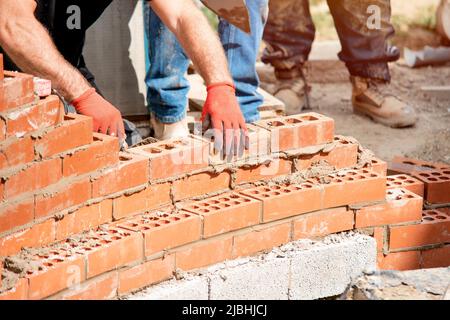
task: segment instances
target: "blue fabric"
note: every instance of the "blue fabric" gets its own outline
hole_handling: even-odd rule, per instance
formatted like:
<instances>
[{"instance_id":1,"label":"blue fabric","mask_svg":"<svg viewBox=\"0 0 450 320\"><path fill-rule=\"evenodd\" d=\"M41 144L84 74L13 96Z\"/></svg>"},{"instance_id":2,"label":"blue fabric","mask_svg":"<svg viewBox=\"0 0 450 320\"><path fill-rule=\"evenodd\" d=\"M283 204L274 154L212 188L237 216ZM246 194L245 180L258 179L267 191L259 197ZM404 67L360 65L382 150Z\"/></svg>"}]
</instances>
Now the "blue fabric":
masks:
<instances>
[{"instance_id":1,"label":"blue fabric","mask_svg":"<svg viewBox=\"0 0 450 320\"><path fill-rule=\"evenodd\" d=\"M189 64L189 60L173 33L167 28L149 6L145 7L145 25L148 44L149 66L146 78L146 83L148 92L147 97L149 111L155 115L157 119L164 123L176 123L185 117L188 100L189 83L185 77ZM263 101L263 97L257 93L259 81L255 65L268 13L268 0L252 0L246 2L250 13L252 31L251 35L245 33L221 18L219 25L219 35L228 59L230 70L236 86L236 93L246 122L253 122L259 120L259 107Z\"/></svg>"}]
</instances>

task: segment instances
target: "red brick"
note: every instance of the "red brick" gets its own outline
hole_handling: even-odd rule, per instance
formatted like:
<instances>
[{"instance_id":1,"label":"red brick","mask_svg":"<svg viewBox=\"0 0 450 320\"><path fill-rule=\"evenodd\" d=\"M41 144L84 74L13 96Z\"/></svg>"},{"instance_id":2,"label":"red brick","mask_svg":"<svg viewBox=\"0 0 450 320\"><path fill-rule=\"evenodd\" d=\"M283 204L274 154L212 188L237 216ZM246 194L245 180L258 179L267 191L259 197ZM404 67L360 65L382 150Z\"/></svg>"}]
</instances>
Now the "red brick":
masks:
<instances>
[{"instance_id":1,"label":"red brick","mask_svg":"<svg viewBox=\"0 0 450 320\"><path fill-rule=\"evenodd\" d=\"M100 177L93 181L93 196L94 198L119 192L141 185L147 184L149 180L148 167L148 160L142 156L126 153L120 153L119 162L117 166L112 168L106 169Z\"/></svg>"},{"instance_id":2,"label":"red brick","mask_svg":"<svg viewBox=\"0 0 450 320\"><path fill-rule=\"evenodd\" d=\"M14 203L6 203L0 206L0 233L6 232L29 223L33 220L34 216L34 198Z\"/></svg>"},{"instance_id":3,"label":"red brick","mask_svg":"<svg viewBox=\"0 0 450 320\"><path fill-rule=\"evenodd\" d=\"M1 53L0 55L0 81L3 81L4 77L4 72L3 74L4 70L3 60L3 56Z\"/></svg>"},{"instance_id":4,"label":"red brick","mask_svg":"<svg viewBox=\"0 0 450 320\"><path fill-rule=\"evenodd\" d=\"M56 240L62 240L67 238L72 235L95 228L101 225L112 221L112 199L106 199L99 203L83 207L76 211L70 214L66 214L62 219L56 222Z\"/></svg>"},{"instance_id":5,"label":"red brick","mask_svg":"<svg viewBox=\"0 0 450 320\"><path fill-rule=\"evenodd\" d=\"M135 232L142 233L144 237L145 256L150 256L159 252L197 241L201 238L201 218L189 212L175 210L171 207L165 208L118 223L116 227Z\"/></svg>"},{"instance_id":6,"label":"red brick","mask_svg":"<svg viewBox=\"0 0 450 320\"><path fill-rule=\"evenodd\" d=\"M376 227L375 229L374 227L374 232L373 236L377 243L377 252L380 253L384 252L385 250L385 240L387 237L387 228L385 227Z\"/></svg>"},{"instance_id":7,"label":"red brick","mask_svg":"<svg viewBox=\"0 0 450 320\"><path fill-rule=\"evenodd\" d=\"M382 160L378 158L373 158L364 168L376 173L382 176L386 176L387 174L388 165L387 162Z\"/></svg>"},{"instance_id":8,"label":"red brick","mask_svg":"<svg viewBox=\"0 0 450 320\"><path fill-rule=\"evenodd\" d=\"M185 199L202 196L202 195L221 191L225 191L229 189L231 180L230 174L228 172L224 172L215 174L216 173L203 172L205 173L199 173L173 182L173 193L175 201L183 200Z\"/></svg>"},{"instance_id":9,"label":"red brick","mask_svg":"<svg viewBox=\"0 0 450 320\"><path fill-rule=\"evenodd\" d=\"M171 203L170 192L170 183L162 183L164 184L151 185L141 191L128 195L124 195L113 200L113 217L117 220L139 214L145 213Z\"/></svg>"},{"instance_id":10,"label":"red brick","mask_svg":"<svg viewBox=\"0 0 450 320\"><path fill-rule=\"evenodd\" d=\"M384 255L381 253L378 254L378 265L379 269L384 270L393 270L402 271L420 269L420 251L406 251L408 252L403 252L389 253L388 255Z\"/></svg>"},{"instance_id":11,"label":"red brick","mask_svg":"<svg viewBox=\"0 0 450 320\"><path fill-rule=\"evenodd\" d=\"M29 166L8 176L5 182L5 198L12 198L23 193L33 192L47 187L58 182L62 177L62 164L61 159L57 158L49 160L31 163Z\"/></svg>"},{"instance_id":12,"label":"red brick","mask_svg":"<svg viewBox=\"0 0 450 320\"><path fill-rule=\"evenodd\" d=\"M424 246L428 245L445 243L450 242L450 215L437 210L428 210L423 212L423 217L422 222L418 224L399 226L390 226L390 249L399 249Z\"/></svg>"},{"instance_id":13,"label":"red brick","mask_svg":"<svg viewBox=\"0 0 450 320\"><path fill-rule=\"evenodd\" d=\"M9 300L27 300L28 298L28 280L23 278L18 280L14 287L4 292L0 293L0 301Z\"/></svg>"},{"instance_id":14,"label":"red brick","mask_svg":"<svg viewBox=\"0 0 450 320\"><path fill-rule=\"evenodd\" d=\"M292 170L292 162L288 160L282 159L272 159L274 160L267 163L268 164L252 165L246 165L241 167L236 170L235 177L235 183L236 185L254 182L264 180L269 180L277 177L286 175L291 174Z\"/></svg>"},{"instance_id":15,"label":"red brick","mask_svg":"<svg viewBox=\"0 0 450 320\"><path fill-rule=\"evenodd\" d=\"M450 245L448 245L443 247L427 250L425 250L421 252L422 260L422 267L425 268L434 268L449 267L450 265Z\"/></svg>"},{"instance_id":16,"label":"red brick","mask_svg":"<svg viewBox=\"0 0 450 320\"><path fill-rule=\"evenodd\" d=\"M188 247L176 252L176 268L186 271L203 267L224 261L231 258L232 250L232 236L222 236L207 241L203 241L193 245L188 246Z\"/></svg>"},{"instance_id":17,"label":"red brick","mask_svg":"<svg viewBox=\"0 0 450 320\"><path fill-rule=\"evenodd\" d=\"M70 288L50 298L52 300L110 300L116 298L117 294L118 282L118 272L110 272L110 273L94 278L74 287L75 288Z\"/></svg>"},{"instance_id":18,"label":"red brick","mask_svg":"<svg viewBox=\"0 0 450 320\"><path fill-rule=\"evenodd\" d=\"M423 199L419 196L403 188L399 188L395 189L388 189L386 195L386 202L361 208L362 209L357 210L356 217L356 228L360 228L410 222L421 221L422 215Z\"/></svg>"},{"instance_id":19,"label":"red brick","mask_svg":"<svg viewBox=\"0 0 450 320\"><path fill-rule=\"evenodd\" d=\"M304 184L292 185L282 185L264 186L242 190L241 194L254 198L263 202L263 221L265 222L272 221L296 215L319 210L322 208L322 189L320 186L309 183L302 183Z\"/></svg>"},{"instance_id":20,"label":"red brick","mask_svg":"<svg viewBox=\"0 0 450 320\"><path fill-rule=\"evenodd\" d=\"M0 239L0 256L6 256L13 255L19 252L23 248L27 247L32 248L43 246L49 244L55 240L55 222L52 218L42 223L36 224L30 228L5 236Z\"/></svg>"},{"instance_id":21,"label":"red brick","mask_svg":"<svg viewBox=\"0 0 450 320\"><path fill-rule=\"evenodd\" d=\"M6 137L6 124L4 120L0 118L0 141L4 140Z\"/></svg>"},{"instance_id":22,"label":"red brick","mask_svg":"<svg viewBox=\"0 0 450 320\"><path fill-rule=\"evenodd\" d=\"M425 186L425 198L428 203L433 204L443 204L450 203L450 169L446 170L438 171L419 172L413 173L413 176L419 179L424 182Z\"/></svg>"},{"instance_id":23,"label":"red brick","mask_svg":"<svg viewBox=\"0 0 450 320\"><path fill-rule=\"evenodd\" d=\"M91 196L91 184L88 178L80 181L67 183L53 187L44 194L36 196L35 201L35 214L36 218L44 217L63 210L83 203L89 200Z\"/></svg>"},{"instance_id":24,"label":"red brick","mask_svg":"<svg viewBox=\"0 0 450 320\"><path fill-rule=\"evenodd\" d=\"M209 131L203 136L203 140L209 142L209 148L210 152L209 157L209 163L213 165L217 165L232 162L237 162L239 161L245 163L247 160L265 156L270 155L270 132L265 129L252 124L247 124L248 133L248 137L247 142L248 149L245 149L242 155L235 155L231 156L223 157L223 152L217 152L215 149L213 131Z\"/></svg>"},{"instance_id":25,"label":"red brick","mask_svg":"<svg viewBox=\"0 0 450 320\"><path fill-rule=\"evenodd\" d=\"M364 203L384 200L386 193L386 177L377 174L365 169L360 170L348 170L340 173L329 175L320 179L311 179L311 183L322 183L324 190L323 208L330 208L348 205Z\"/></svg>"},{"instance_id":26,"label":"red brick","mask_svg":"<svg viewBox=\"0 0 450 320\"><path fill-rule=\"evenodd\" d=\"M173 276L175 265L175 255L168 255L160 259L150 261L119 272L119 294L123 294L135 291L144 287L169 279Z\"/></svg>"},{"instance_id":27,"label":"red brick","mask_svg":"<svg viewBox=\"0 0 450 320\"><path fill-rule=\"evenodd\" d=\"M9 141L6 141L0 145L0 171L5 169L10 168L17 166L26 164L33 161L35 159L34 146L34 142L31 137L28 136L20 139L13 139Z\"/></svg>"},{"instance_id":28,"label":"red brick","mask_svg":"<svg viewBox=\"0 0 450 320\"><path fill-rule=\"evenodd\" d=\"M403 188L408 190L422 197L424 197L424 183L421 181L411 176L407 175L396 175L392 176L388 176L387 179L387 187L388 189L397 188Z\"/></svg>"},{"instance_id":29,"label":"red brick","mask_svg":"<svg viewBox=\"0 0 450 320\"><path fill-rule=\"evenodd\" d=\"M205 238L235 230L255 225L260 222L261 216L262 203L254 199L233 192L199 201L194 201L183 206L184 210L194 213L202 217L203 223L203 237Z\"/></svg>"},{"instance_id":30,"label":"red brick","mask_svg":"<svg viewBox=\"0 0 450 320\"><path fill-rule=\"evenodd\" d=\"M92 118L75 114L69 114L65 116L63 124L47 132L37 140L35 144L37 153L43 158L51 157L57 154L89 144L93 142L92 127Z\"/></svg>"},{"instance_id":31,"label":"red brick","mask_svg":"<svg viewBox=\"0 0 450 320\"><path fill-rule=\"evenodd\" d=\"M37 104L19 109L9 113L6 116L6 137L11 137L9 136L22 137L28 133L47 128L57 125L63 121L64 111L63 105L57 96L53 95L41 100Z\"/></svg>"},{"instance_id":32,"label":"red brick","mask_svg":"<svg viewBox=\"0 0 450 320\"><path fill-rule=\"evenodd\" d=\"M39 256L39 270L37 271L27 273L26 277L29 281L29 299L36 300L48 297L62 290L81 283L86 278L85 269L85 263L83 257L79 256L71 256L63 251L54 251L56 252L46 255Z\"/></svg>"},{"instance_id":33,"label":"red brick","mask_svg":"<svg viewBox=\"0 0 450 320\"><path fill-rule=\"evenodd\" d=\"M103 273L137 262L143 261L143 238L141 234L127 231L122 229L114 228L103 228L85 237L87 243L81 245L76 251L85 255L87 260L87 277L91 278Z\"/></svg>"},{"instance_id":34,"label":"red brick","mask_svg":"<svg viewBox=\"0 0 450 320\"><path fill-rule=\"evenodd\" d=\"M94 142L88 146L83 148L72 154L67 155L63 160L63 173L64 177L72 176L76 175L77 176L98 170L110 166L117 164L119 160L119 146L118 139L110 136L94 133Z\"/></svg>"},{"instance_id":35,"label":"red brick","mask_svg":"<svg viewBox=\"0 0 450 320\"><path fill-rule=\"evenodd\" d=\"M349 168L353 167L357 164L358 156L358 145L341 136L334 137L335 144L333 148L329 151L327 150L319 152L315 154L307 155L300 155L296 162L296 170L300 171L308 169L315 163L321 161L326 161L330 165L338 169Z\"/></svg>"},{"instance_id":36,"label":"red brick","mask_svg":"<svg viewBox=\"0 0 450 320\"><path fill-rule=\"evenodd\" d=\"M352 230L354 226L354 215L353 211L349 210L345 207L340 207L338 208L329 209L301 216L295 220L293 225L294 227L293 232L294 240L309 238L313 238L322 237L331 234L345 231Z\"/></svg>"},{"instance_id":37,"label":"red brick","mask_svg":"<svg viewBox=\"0 0 450 320\"><path fill-rule=\"evenodd\" d=\"M153 180L163 179L188 173L208 167L208 160L209 144L205 141L191 137L182 139L173 139L155 143L135 148L129 149L128 152L135 153L146 156L150 163L150 179Z\"/></svg>"},{"instance_id":38,"label":"red brick","mask_svg":"<svg viewBox=\"0 0 450 320\"><path fill-rule=\"evenodd\" d=\"M264 120L256 122L256 125L271 131L271 151L274 152L283 151L317 145L329 143L333 142L334 136L334 120L316 113L307 113L298 115L274 119L272 120Z\"/></svg>"},{"instance_id":39,"label":"red brick","mask_svg":"<svg viewBox=\"0 0 450 320\"><path fill-rule=\"evenodd\" d=\"M392 174L411 174L414 172L424 172L428 171L439 170L450 169L450 164L429 162L416 159L409 158L397 156L389 163L389 172L392 176Z\"/></svg>"},{"instance_id":40,"label":"red brick","mask_svg":"<svg viewBox=\"0 0 450 320\"><path fill-rule=\"evenodd\" d=\"M268 227L266 226L255 227L249 232L239 234L234 236L233 247L233 258L252 255L265 250L269 250L275 247L283 245L290 241L291 223L288 222Z\"/></svg>"},{"instance_id":41,"label":"red brick","mask_svg":"<svg viewBox=\"0 0 450 320\"><path fill-rule=\"evenodd\" d=\"M35 101L33 76L27 75L22 73L5 71L4 74L5 77L3 81L2 85L0 85L0 112L4 112L6 110L16 108L24 105L29 104Z\"/></svg>"}]
</instances>

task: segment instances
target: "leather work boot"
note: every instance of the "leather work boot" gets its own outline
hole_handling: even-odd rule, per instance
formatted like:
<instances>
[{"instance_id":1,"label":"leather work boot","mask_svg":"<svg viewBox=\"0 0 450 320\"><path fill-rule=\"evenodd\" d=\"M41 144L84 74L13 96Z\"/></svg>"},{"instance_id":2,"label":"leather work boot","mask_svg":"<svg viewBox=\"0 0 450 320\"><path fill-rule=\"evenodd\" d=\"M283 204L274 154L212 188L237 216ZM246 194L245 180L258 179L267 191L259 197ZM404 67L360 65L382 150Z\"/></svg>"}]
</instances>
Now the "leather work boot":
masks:
<instances>
[{"instance_id":1,"label":"leather work boot","mask_svg":"<svg viewBox=\"0 0 450 320\"><path fill-rule=\"evenodd\" d=\"M166 124L161 122L152 115L150 121L151 126L154 130L154 137L159 140L166 140L174 138L186 138L189 134L188 126L186 118L178 122L171 124Z\"/></svg>"},{"instance_id":2,"label":"leather work boot","mask_svg":"<svg viewBox=\"0 0 450 320\"><path fill-rule=\"evenodd\" d=\"M392 94L388 92L389 84L386 82L358 77L351 77L351 81L353 86L352 101L354 113L367 116L374 121L393 128L400 128L412 126L417 122L417 114L413 108Z\"/></svg>"},{"instance_id":3,"label":"leather work boot","mask_svg":"<svg viewBox=\"0 0 450 320\"><path fill-rule=\"evenodd\" d=\"M278 99L285 103L286 111L286 115L293 115L298 114L304 109L309 109L309 96L305 93L310 91L310 89L306 84L303 78L294 78L296 79L285 80L279 79L277 80L276 89L273 95Z\"/></svg>"}]
</instances>

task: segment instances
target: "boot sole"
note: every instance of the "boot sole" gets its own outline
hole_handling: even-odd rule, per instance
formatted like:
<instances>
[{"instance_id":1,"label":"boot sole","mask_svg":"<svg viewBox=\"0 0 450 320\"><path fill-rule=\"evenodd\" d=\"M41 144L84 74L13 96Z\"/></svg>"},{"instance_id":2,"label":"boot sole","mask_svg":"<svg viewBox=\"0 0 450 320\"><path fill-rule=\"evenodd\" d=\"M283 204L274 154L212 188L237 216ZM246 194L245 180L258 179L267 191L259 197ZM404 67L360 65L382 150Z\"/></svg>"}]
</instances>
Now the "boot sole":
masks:
<instances>
[{"instance_id":1,"label":"boot sole","mask_svg":"<svg viewBox=\"0 0 450 320\"><path fill-rule=\"evenodd\" d=\"M417 120L416 118L402 121L393 120L380 117L371 113L362 107L357 107L353 104L353 112L356 114L370 118L373 122L379 123L392 128L405 128L414 126Z\"/></svg>"}]
</instances>

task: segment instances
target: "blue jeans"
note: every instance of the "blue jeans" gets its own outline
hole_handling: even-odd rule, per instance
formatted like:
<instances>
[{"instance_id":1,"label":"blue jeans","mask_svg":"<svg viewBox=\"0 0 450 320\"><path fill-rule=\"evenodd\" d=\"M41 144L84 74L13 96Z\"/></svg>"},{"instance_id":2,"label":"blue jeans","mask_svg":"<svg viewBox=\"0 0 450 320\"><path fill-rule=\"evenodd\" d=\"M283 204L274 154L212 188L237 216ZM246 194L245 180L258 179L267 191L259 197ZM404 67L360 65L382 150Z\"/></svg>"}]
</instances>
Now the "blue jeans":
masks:
<instances>
[{"instance_id":1,"label":"blue jeans","mask_svg":"<svg viewBox=\"0 0 450 320\"><path fill-rule=\"evenodd\" d=\"M189 83L185 77L189 64L189 60L175 36L162 22L149 6L145 6L145 26L148 43L149 67L146 78L147 92L147 99L149 110L161 122L170 124L181 120L185 117L188 100ZM258 107L263 103L263 97L257 92L259 81L255 65L268 13L268 0L252 0L246 2L250 13L252 34L249 35L220 18L219 31L220 38L227 56L231 74L236 86L236 95L246 122L253 122L260 119Z\"/></svg>"}]
</instances>

